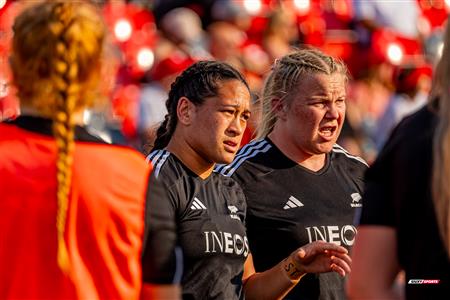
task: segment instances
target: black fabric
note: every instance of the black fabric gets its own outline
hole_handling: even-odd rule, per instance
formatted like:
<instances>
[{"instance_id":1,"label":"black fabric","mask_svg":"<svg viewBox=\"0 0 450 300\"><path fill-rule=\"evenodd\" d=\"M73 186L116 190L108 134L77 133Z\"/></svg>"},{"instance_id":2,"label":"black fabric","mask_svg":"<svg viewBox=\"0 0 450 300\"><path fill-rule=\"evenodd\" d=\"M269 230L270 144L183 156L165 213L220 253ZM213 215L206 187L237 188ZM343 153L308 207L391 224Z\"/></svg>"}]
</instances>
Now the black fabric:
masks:
<instances>
[{"instance_id":1,"label":"black fabric","mask_svg":"<svg viewBox=\"0 0 450 300\"><path fill-rule=\"evenodd\" d=\"M17 119L5 122L6 124L10 124L18 126L19 128L39 134L50 136L53 136L52 125L52 120L44 118L33 116L19 116ZM104 140L96 136L91 133L84 127L79 126L75 126L75 136L74 134L75 141L89 142L98 143L102 143L107 144Z\"/></svg>"},{"instance_id":2,"label":"black fabric","mask_svg":"<svg viewBox=\"0 0 450 300\"><path fill-rule=\"evenodd\" d=\"M253 142L240 150L233 163L227 166L218 167L217 171L227 176L231 176L241 184L247 199L247 225L249 242L256 270L263 271L271 268L299 247L315 240L324 240L342 245L348 248L353 244L356 230L353 220L355 212L361 206L358 196L363 187L363 174L367 167L363 161L346 153L343 149L336 145L327 157L326 165L317 172L313 172L288 159L269 139ZM285 299L344 299L343 279L335 273L317 275L308 273L288 295ZM355 201L351 198L354 193Z\"/></svg>"},{"instance_id":3,"label":"black fabric","mask_svg":"<svg viewBox=\"0 0 450 300\"><path fill-rule=\"evenodd\" d=\"M243 265L249 251L245 228L246 205L243 191L234 180L214 173L204 180L197 176L169 151L159 150L149 154L154 168L149 185L149 199L146 209L146 221L145 242L143 258L143 274L144 282L161 284L175 282L181 266L176 254L181 248L184 263L182 279L183 299L243 299L242 283Z\"/></svg>"},{"instance_id":4,"label":"black fabric","mask_svg":"<svg viewBox=\"0 0 450 300\"><path fill-rule=\"evenodd\" d=\"M406 299L441 299L448 298L450 294L450 263L443 244L440 238L431 194L432 154L433 136L438 119L426 106L415 114L403 120L394 131L389 140L366 175L366 189L363 197L364 207L361 219L361 225L381 225L393 227L397 230L398 258L400 263L406 274ZM407 284L410 279L440 279L440 285L421 285Z\"/></svg>"}]
</instances>

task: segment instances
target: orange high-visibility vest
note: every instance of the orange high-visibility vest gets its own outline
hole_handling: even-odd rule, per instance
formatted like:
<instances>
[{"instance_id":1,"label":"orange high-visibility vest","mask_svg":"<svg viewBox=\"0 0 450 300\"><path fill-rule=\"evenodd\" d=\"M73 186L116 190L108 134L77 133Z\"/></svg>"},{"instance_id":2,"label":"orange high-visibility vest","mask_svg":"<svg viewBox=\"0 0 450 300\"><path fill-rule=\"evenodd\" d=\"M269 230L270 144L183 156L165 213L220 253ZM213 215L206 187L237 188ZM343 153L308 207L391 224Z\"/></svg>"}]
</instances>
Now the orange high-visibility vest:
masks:
<instances>
[{"instance_id":1,"label":"orange high-visibility vest","mask_svg":"<svg viewBox=\"0 0 450 300\"><path fill-rule=\"evenodd\" d=\"M141 286L141 271L140 262L144 221L144 210L148 178L151 167L139 153L125 147L91 142L76 141L74 153L73 173L65 232L65 239L68 249L71 267L70 277L63 274L57 263L57 241L56 218L57 205L56 190L56 146L53 136L30 132L14 125L0 123L0 299L138 299Z\"/></svg>"}]
</instances>

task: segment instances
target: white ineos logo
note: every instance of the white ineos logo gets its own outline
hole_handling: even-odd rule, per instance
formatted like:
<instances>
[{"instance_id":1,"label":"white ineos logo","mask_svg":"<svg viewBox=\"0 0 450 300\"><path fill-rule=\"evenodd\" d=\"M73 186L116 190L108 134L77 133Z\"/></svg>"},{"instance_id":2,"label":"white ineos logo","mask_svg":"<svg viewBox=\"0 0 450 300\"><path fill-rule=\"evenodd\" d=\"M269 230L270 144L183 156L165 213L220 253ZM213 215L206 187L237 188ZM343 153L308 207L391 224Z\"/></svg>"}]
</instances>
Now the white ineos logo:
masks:
<instances>
[{"instance_id":1,"label":"white ineos logo","mask_svg":"<svg viewBox=\"0 0 450 300\"><path fill-rule=\"evenodd\" d=\"M308 236L310 242L321 240L339 245L352 246L354 242L357 231L356 226L348 224L350 225L338 226L340 225L323 225L307 227L305 228L307 232Z\"/></svg>"}]
</instances>

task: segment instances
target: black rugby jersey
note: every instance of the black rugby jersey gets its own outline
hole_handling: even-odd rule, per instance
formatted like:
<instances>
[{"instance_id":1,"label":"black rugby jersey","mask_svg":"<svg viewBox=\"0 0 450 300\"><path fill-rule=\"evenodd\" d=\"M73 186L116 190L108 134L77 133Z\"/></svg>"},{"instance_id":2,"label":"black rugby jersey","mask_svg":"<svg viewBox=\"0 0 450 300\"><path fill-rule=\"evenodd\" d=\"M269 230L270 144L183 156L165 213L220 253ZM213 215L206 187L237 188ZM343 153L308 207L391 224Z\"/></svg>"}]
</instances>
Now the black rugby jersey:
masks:
<instances>
[{"instance_id":1,"label":"black rugby jersey","mask_svg":"<svg viewBox=\"0 0 450 300\"><path fill-rule=\"evenodd\" d=\"M241 149L232 164L217 166L216 171L226 176L231 176L241 184L247 199L247 229L250 247L256 269L259 273L272 267L302 245L318 240L333 242L348 248L353 245L356 232L354 221L355 213L361 209L360 195L363 188L363 175L368 166L362 159L351 155L338 145L334 146L332 152L327 154L326 165L317 172L310 171L285 156L268 138L254 141ZM345 299L344 280L336 273L317 274L308 274L301 279L299 283L288 295L285 299Z\"/></svg>"},{"instance_id":2,"label":"black rugby jersey","mask_svg":"<svg viewBox=\"0 0 450 300\"><path fill-rule=\"evenodd\" d=\"M424 107L416 113L404 119L396 128L371 168L366 174L366 186L363 197L364 205L361 220L361 225L375 225L392 227L396 229L398 256L399 264L405 272L405 294L407 299L448 299L450 294L450 262L443 243L440 237L432 198L430 180L432 175L433 157L433 137L438 121L437 115L431 112L428 107ZM416 279L440 280L438 284L411 284Z\"/></svg>"},{"instance_id":3,"label":"black rugby jersey","mask_svg":"<svg viewBox=\"0 0 450 300\"><path fill-rule=\"evenodd\" d=\"M143 272L144 282L158 284L172 283L182 274L181 280L183 299L243 299L242 280L244 262L249 252L249 248L245 228L246 204L243 192L239 185L232 179L213 172L207 179L202 179L185 166L176 156L165 150L157 150L148 155L154 167L150 180L148 203L146 209L146 227L143 260ZM180 258L183 258L183 265L180 269Z\"/></svg>"}]
</instances>

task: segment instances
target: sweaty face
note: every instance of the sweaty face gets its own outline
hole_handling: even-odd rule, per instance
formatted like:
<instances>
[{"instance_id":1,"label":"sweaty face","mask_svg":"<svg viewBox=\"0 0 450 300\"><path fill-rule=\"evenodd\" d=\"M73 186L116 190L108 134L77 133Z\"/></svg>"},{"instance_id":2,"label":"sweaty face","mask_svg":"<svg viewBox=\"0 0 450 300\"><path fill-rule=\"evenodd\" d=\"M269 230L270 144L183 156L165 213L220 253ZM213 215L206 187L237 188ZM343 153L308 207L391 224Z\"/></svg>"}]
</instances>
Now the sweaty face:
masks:
<instances>
[{"instance_id":1,"label":"sweaty face","mask_svg":"<svg viewBox=\"0 0 450 300\"><path fill-rule=\"evenodd\" d=\"M345 77L340 74L336 73L331 75L321 74L312 74L301 80L288 108L284 125L289 139L293 141L292 146L309 155L323 154L331 151L333 146L336 142L341 131L345 115L346 106L345 102L346 98Z\"/></svg>"},{"instance_id":2,"label":"sweaty face","mask_svg":"<svg viewBox=\"0 0 450 300\"><path fill-rule=\"evenodd\" d=\"M240 143L250 115L250 95L246 86L241 82L237 80L228 80L219 84L218 92L217 96L205 99L204 103L196 107L195 115L190 130L190 137L189 142L203 160L214 163L230 163L234 157L239 148Z\"/></svg>"}]
</instances>

